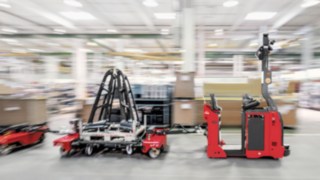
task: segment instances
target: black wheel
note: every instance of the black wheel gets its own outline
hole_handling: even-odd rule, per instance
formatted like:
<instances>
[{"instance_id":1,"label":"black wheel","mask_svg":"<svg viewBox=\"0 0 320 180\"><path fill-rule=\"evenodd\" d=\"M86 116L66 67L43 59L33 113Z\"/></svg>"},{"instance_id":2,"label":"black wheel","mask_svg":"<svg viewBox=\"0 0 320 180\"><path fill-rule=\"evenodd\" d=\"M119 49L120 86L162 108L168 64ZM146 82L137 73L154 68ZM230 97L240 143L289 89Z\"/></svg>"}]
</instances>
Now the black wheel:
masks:
<instances>
[{"instance_id":1,"label":"black wheel","mask_svg":"<svg viewBox=\"0 0 320 180\"><path fill-rule=\"evenodd\" d=\"M66 157L70 155L70 151L66 151L65 149L61 147L60 150L60 156L62 157Z\"/></svg>"},{"instance_id":2,"label":"black wheel","mask_svg":"<svg viewBox=\"0 0 320 180\"><path fill-rule=\"evenodd\" d=\"M127 145L126 148L126 152L128 155L132 155L134 151L132 145Z\"/></svg>"},{"instance_id":3,"label":"black wheel","mask_svg":"<svg viewBox=\"0 0 320 180\"><path fill-rule=\"evenodd\" d=\"M39 143L39 144L43 142L45 138L45 134L42 134L37 143Z\"/></svg>"},{"instance_id":4,"label":"black wheel","mask_svg":"<svg viewBox=\"0 0 320 180\"><path fill-rule=\"evenodd\" d=\"M94 149L95 148L91 145L87 145L85 149L85 154L89 156L93 155Z\"/></svg>"},{"instance_id":5,"label":"black wheel","mask_svg":"<svg viewBox=\"0 0 320 180\"><path fill-rule=\"evenodd\" d=\"M151 158L154 159L158 158L161 152L162 151L158 148L153 148L151 149L150 149L148 153Z\"/></svg>"},{"instance_id":6,"label":"black wheel","mask_svg":"<svg viewBox=\"0 0 320 180\"><path fill-rule=\"evenodd\" d=\"M4 145L0 147L0 154L3 155L7 155L11 153L15 148L17 146L13 145Z\"/></svg>"}]
</instances>

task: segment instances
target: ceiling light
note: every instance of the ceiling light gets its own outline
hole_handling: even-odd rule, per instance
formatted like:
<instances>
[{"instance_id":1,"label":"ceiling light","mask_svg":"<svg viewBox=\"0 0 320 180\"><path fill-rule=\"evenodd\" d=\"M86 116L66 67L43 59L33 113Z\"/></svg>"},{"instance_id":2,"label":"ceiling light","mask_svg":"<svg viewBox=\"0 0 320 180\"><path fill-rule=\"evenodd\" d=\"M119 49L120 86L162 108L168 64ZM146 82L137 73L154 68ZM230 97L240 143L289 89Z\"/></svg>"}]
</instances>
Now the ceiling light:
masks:
<instances>
[{"instance_id":1,"label":"ceiling light","mask_svg":"<svg viewBox=\"0 0 320 180\"><path fill-rule=\"evenodd\" d=\"M9 8L11 8L11 5L3 3L0 3L0 7Z\"/></svg>"},{"instance_id":2,"label":"ceiling light","mask_svg":"<svg viewBox=\"0 0 320 180\"><path fill-rule=\"evenodd\" d=\"M169 29L161 29L161 34L165 35L169 34Z\"/></svg>"},{"instance_id":3,"label":"ceiling light","mask_svg":"<svg viewBox=\"0 0 320 180\"><path fill-rule=\"evenodd\" d=\"M56 43L47 43L47 45L52 46L60 46L60 44Z\"/></svg>"},{"instance_id":4,"label":"ceiling light","mask_svg":"<svg viewBox=\"0 0 320 180\"><path fill-rule=\"evenodd\" d=\"M169 33L169 31L161 31L161 34L164 35L168 35Z\"/></svg>"},{"instance_id":5,"label":"ceiling light","mask_svg":"<svg viewBox=\"0 0 320 180\"><path fill-rule=\"evenodd\" d=\"M140 49L124 49L125 52L130 52L139 53L143 53L144 51Z\"/></svg>"},{"instance_id":6,"label":"ceiling light","mask_svg":"<svg viewBox=\"0 0 320 180\"><path fill-rule=\"evenodd\" d=\"M22 46L24 45L18 42L8 42L9 45L18 46Z\"/></svg>"},{"instance_id":7,"label":"ceiling light","mask_svg":"<svg viewBox=\"0 0 320 180\"><path fill-rule=\"evenodd\" d=\"M12 42L10 43L14 42L12 43L17 42L19 42L17 40L13 39L2 38L1 40L0 38L0 40L8 43Z\"/></svg>"},{"instance_id":8,"label":"ceiling light","mask_svg":"<svg viewBox=\"0 0 320 180\"><path fill-rule=\"evenodd\" d=\"M274 12L250 12L252 13L248 13L245 18L245 20L267 20L272 18L278 13Z\"/></svg>"},{"instance_id":9,"label":"ceiling light","mask_svg":"<svg viewBox=\"0 0 320 180\"><path fill-rule=\"evenodd\" d=\"M78 7L82 7L83 6L79 1L73 0L64 0L64 2L63 0L64 4L71 6Z\"/></svg>"},{"instance_id":10,"label":"ceiling light","mask_svg":"<svg viewBox=\"0 0 320 180\"><path fill-rule=\"evenodd\" d=\"M153 0L144 0L143 2L143 6L144 5L148 7L157 7L159 4L158 5L157 1Z\"/></svg>"},{"instance_id":11,"label":"ceiling light","mask_svg":"<svg viewBox=\"0 0 320 180\"><path fill-rule=\"evenodd\" d=\"M217 47L219 45L215 43L211 43L207 46L210 47Z\"/></svg>"},{"instance_id":12,"label":"ceiling light","mask_svg":"<svg viewBox=\"0 0 320 180\"><path fill-rule=\"evenodd\" d=\"M251 41L249 45L251 47L257 47L259 45L258 42L254 41Z\"/></svg>"},{"instance_id":13,"label":"ceiling light","mask_svg":"<svg viewBox=\"0 0 320 180\"><path fill-rule=\"evenodd\" d=\"M176 18L176 14L174 13L154 13L154 16L158 19L175 19Z\"/></svg>"},{"instance_id":14,"label":"ceiling light","mask_svg":"<svg viewBox=\"0 0 320 180\"><path fill-rule=\"evenodd\" d=\"M18 31L16 29L6 28L2 28L1 31L11 33L17 33Z\"/></svg>"},{"instance_id":15,"label":"ceiling light","mask_svg":"<svg viewBox=\"0 0 320 180\"><path fill-rule=\"evenodd\" d=\"M16 53L24 53L28 52L24 49L21 49L15 48L11 50L11 52Z\"/></svg>"},{"instance_id":16,"label":"ceiling light","mask_svg":"<svg viewBox=\"0 0 320 180\"><path fill-rule=\"evenodd\" d=\"M215 31L214 29L214 34L217 35L223 35L224 34L224 30L222 29L216 29Z\"/></svg>"},{"instance_id":17,"label":"ceiling light","mask_svg":"<svg viewBox=\"0 0 320 180\"><path fill-rule=\"evenodd\" d=\"M230 0L223 3L224 8L225 7L233 7L238 5L239 3L239 2L234 0Z\"/></svg>"},{"instance_id":18,"label":"ceiling light","mask_svg":"<svg viewBox=\"0 0 320 180\"><path fill-rule=\"evenodd\" d=\"M116 33L119 32L115 29L107 29L107 32L112 33Z\"/></svg>"},{"instance_id":19,"label":"ceiling light","mask_svg":"<svg viewBox=\"0 0 320 180\"><path fill-rule=\"evenodd\" d=\"M62 34L66 33L66 30L62 29L54 29L53 31L56 33Z\"/></svg>"},{"instance_id":20,"label":"ceiling light","mask_svg":"<svg viewBox=\"0 0 320 180\"><path fill-rule=\"evenodd\" d=\"M30 48L27 50L35 52L42 52L44 51L40 49L36 49Z\"/></svg>"},{"instance_id":21,"label":"ceiling light","mask_svg":"<svg viewBox=\"0 0 320 180\"><path fill-rule=\"evenodd\" d=\"M306 8L313 6L314 6L320 3L320 1L318 0L304 0L304 1L301 5L301 7Z\"/></svg>"},{"instance_id":22,"label":"ceiling light","mask_svg":"<svg viewBox=\"0 0 320 180\"><path fill-rule=\"evenodd\" d=\"M94 20L97 18L95 17L91 14L87 12L81 11L77 11L75 12L72 11L68 12L60 12L60 14L67 18L71 20Z\"/></svg>"},{"instance_id":23,"label":"ceiling light","mask_svg":"<svg viewBox=\"0 0 320 180\"><path fill-rule=\"evenodd\" d=\"M98 44L94 42L87 42L86 45L91 46L98 46Z\"/></svg>"}]
</instances>

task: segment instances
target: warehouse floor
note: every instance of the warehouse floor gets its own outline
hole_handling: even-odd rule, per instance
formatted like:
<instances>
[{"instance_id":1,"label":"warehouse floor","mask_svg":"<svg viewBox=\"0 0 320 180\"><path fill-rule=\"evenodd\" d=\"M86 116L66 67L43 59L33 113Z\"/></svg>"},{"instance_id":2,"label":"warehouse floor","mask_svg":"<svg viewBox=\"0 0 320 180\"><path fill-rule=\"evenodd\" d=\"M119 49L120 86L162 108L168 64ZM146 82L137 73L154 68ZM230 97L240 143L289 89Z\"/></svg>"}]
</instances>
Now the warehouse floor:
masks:
<instances>
[{"instance_id":1,"label":"warehouse floor","mask_svg":"<svg viewBox=\"0 0 320 180\"><path fill-rule=\"evenodd\" d=\"M251 160L240 158L218 159L207 159L205 152L206 138L202 135L198 134L178 135L172 135L168 136L170 147L169 153L163 154L159 159L153 160L144 155L138 154L130 156L120 153L114 153L98 154L93 157L88 157L81 155L77 155L67 158L60 158L58 148L52 147L52 140L60 136L48 134L44 144L34 146L30 148L25 148L7 156L0 157L0 179L17 179L76 180L86 179L87 180L106 179L110 180L131 179L175 180L180 179L261 179L291 179L320 179L320 171L316 170L320 162L320 156L318 155L320 135L320 112L310 110L300 109L298 114L299 118L299 129L286 131L285 139L285 143L290 144L292 152L290 156L280 160L265 159ZM238 143L240 138L238 130L230 129L226 129L223 137L227 142ZM62 120L56 121L52 121L51 126L57 127L57 124L66 124L66 119L62 118Z\"/></svg>"}]
</instances>

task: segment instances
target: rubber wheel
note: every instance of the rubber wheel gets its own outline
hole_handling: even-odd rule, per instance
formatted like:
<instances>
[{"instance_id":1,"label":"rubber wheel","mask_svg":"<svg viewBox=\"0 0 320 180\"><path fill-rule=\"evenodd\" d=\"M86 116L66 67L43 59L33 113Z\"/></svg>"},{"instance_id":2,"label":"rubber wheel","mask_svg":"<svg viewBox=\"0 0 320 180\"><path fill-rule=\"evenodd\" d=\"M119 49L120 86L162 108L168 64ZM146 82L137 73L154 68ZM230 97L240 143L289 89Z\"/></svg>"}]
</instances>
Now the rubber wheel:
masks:
<instances>
[{"instance_id":1,"label":"rubber wheel","mask_svg":"<svg viewBox=\"0 0 320 180\"><path fill-rule=\"evenodd\" d=\"M45 138L45 134L42 134L37 143L39 143L39 144L43 142Z\"/></svg>"},{"instance_id":2,"label":"rubber wheel","mask_svg":"<svg viewBox=\"0 0 320 180\"><path fill-rule=\"evenodd\" d=\"M154 159L158 158L161 152L161 150L157 148L153 148L151 149L150 149L148 153L151 158Z\"/></svg>"},{"instance_id":3,"label":"rubber wheel","mask_svg":"<svg viewBox=\"0 0 320 180\"><path fill-rule=\"evenodd\" d=\"M127 145L126 148L126 152L128 155L132 155L133 153L133 149L132 145Z\"/></svg>"},{"instance_id":4,"label":"rubber wheel","mask_svg":"<svg viewBox=\"0 0 320 180\"><path fill-rule=\"evenodd\" d=\"M5 146L2 146L0 149L0 154L3 155L8 155L9 154L14 150L15 146L13 145L9 145Z\"/></svg>"},{"instance_id":5,"label":"rubber wheel","mask_svg":"<svg viewBox=\"0 0 320 180\"><path fill-rule=\"evenodd\" d=\"M64 150L61 146L60 151L60 156L62 157L66 157L70 155L69 151Z\"/></svg>"},{"instance_id":6,"label":"rubber wheel","mask_svg":"<svg viewBox=\"0 0 320 180\"><path fill-rule=\"evenodd\" d=\"M87 145L85 149L85 154L89 156L93 155L94 149L95 148L91 145Z\"/></svg>"}]
</instances>

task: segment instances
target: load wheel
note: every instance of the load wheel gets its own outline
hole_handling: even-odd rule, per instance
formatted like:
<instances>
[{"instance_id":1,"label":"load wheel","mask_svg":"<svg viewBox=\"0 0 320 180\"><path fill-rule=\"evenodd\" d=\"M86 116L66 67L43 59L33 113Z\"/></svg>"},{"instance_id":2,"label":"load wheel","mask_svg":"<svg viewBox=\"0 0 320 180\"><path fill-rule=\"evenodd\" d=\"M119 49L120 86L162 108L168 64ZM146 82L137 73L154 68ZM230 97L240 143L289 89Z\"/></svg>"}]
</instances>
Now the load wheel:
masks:
<instances>
[{"instance_id":1,"label":"load wheel","mask_svg":"<svg viewBox=\"0 0 320 180\"><path fill-rule=\"evenodd\" d=\"M0 147L0 154L3 155L7 155L11 153L14 149L16 146L14 145L4 145Z\"/></svg>"},{"instance_id":2,"label":"load wheel","mask_svg":"<svg viewBox=\"0 0 320 180\"><path fill-rule=\"evenodd\" d=\"M85 154L89 156L93 155L94 149L93 145L87 145L85 148Z\"/></svg>"},{"instance_id":3,"label":"load wheel","mask_svg":"<svg viewBox=\"0 0 320 180\"><path fill-rule=\"evenodd\" d=\"M151 149L150 149L148 153L151 158L153 159L158 158L161 152L162 151L158 148L153 148Z\"/></svg>"},{"instance_id":4,"label":"load wheel","mask_svg":"<svg viewBox=\"0 0 320 180\"><path fill-rule=\"evenodd\" d=\"M42 134L39 139L37 143L39 144L43 142L45 138L45 134Z\"/></svg>"},{"instance_id":5,"label":"load wheel","mask_svg":"<svg viewBox=\"0 0 320 180\"><path fill-rule=\"evenodd\" d=\"M127 145L126 148L126 152L128 155L132 155L134 151L132 145Z\"/></svg>"},{"instance_id":6,"label":"load wheel","mask_svg":"<svg viewBox=\"0 0 320 180\"><path fill-rule=\"evenodd\" d=\"M62 157L66 157L70 155L70 151L66 151L65 149L61 147L60 150L60 156Z\"/></svg>"}]
</instances>

